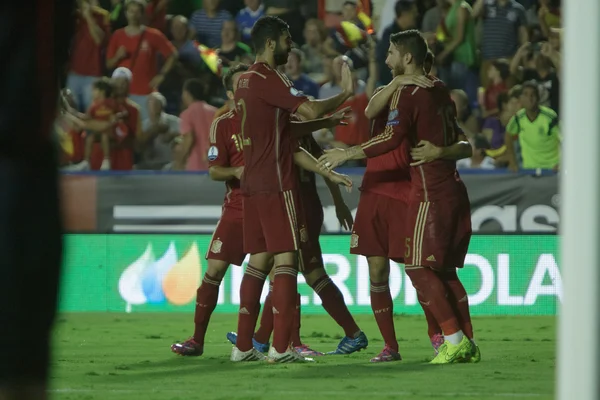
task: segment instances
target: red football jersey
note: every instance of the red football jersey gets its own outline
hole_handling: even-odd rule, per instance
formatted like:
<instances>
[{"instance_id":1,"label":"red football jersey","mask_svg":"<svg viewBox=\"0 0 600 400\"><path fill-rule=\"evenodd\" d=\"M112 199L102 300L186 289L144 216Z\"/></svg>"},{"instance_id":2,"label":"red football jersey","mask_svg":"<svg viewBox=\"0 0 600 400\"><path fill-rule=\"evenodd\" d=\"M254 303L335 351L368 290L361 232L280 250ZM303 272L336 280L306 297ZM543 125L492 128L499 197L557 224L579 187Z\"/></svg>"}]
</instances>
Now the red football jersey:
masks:
<instances>
[{"instance_id":1,"label":"red football jersey","mask_svg":"<svg viewBox=\"0 0 600 400\"><path fill-rule=\"evenodd\" d=\"M426 140L439 147L446 147L458 142L458 137L462 132L456 121L456 109L450 97L449 90L442 81L434 77L430 77L435 83L434 88L424 89L411 85L400 88L393 96L390 105L390 110L386 127L383 133L362 145L364 151L367 157L372 157L392 151L400 146L405 138L409 138L409 142L413 147L422 140ZM412 197L417 196L416 200L429 201L446 197L460 179L456 170L456 161L439 159L411 169Z\"/></svg>"},{"instance_id":2,"label":"red football jersey","mask_svg":"<svg viewBox=\"0 0 600 400\"><path fill-rule=\"evenodd\" d=\"M235 94L235 101L242 123L241 133L244 145L245 168L241 185L244 192L250 194L263 192L279 192L298 188L298 179L293 160L293 153L298 149L298 141L292 138L290 130L290 115L296 112L299 106L309 99L294 88L292 82L282 74L263 63L254 63L249 70L240 76Z\"/></svg>"},{"instance_id":3,"label":"red football jersey","mask_svg":"<svg viewBox=\"0 0 600 400\"><path fill-rule=\"evenodd\" d=\"M367 159L367 164L360 189L362 191L367 191L386 196L403 201L407 201L411 186L410 181L410 145L409 141L405 139L399 147L390 152L371 158ZM373 138L384 132L388 119L388 110L383 110L377 117L371 120L370 137Z\"/></svg>"},{"instance_id":4,"label":"red football jersey","mask_svg":"<svg viewBox=\"0 0 600 400\"><path fill-rule=\"evenodd\" d=\"M232 110L215 119L211 125L210 134L210 146L208 153L209 168L213 166L228 167L237 167L244 166L243 144L240 132L241 128L241 120L236 112ZM232 179L226 182L227 191L224 200L224 209L229 209L232 217L242 218L242 199L239 179Z\"/></svg>"}]
</instances>

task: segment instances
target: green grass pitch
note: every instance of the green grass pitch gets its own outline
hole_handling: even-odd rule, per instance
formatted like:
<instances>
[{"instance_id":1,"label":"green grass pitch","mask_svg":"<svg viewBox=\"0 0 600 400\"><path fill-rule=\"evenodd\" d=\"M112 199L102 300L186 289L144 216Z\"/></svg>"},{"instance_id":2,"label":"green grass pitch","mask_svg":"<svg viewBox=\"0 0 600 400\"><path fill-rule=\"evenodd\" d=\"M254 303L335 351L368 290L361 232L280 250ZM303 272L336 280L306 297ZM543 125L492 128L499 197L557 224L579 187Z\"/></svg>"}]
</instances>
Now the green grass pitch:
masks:
<instances>
[{"instance_id":1,"label":"green grass pitch","mask_svg":"<svg viewBox=\"0 0 600 400\"><path fill-rule=\"evenodd\" d=\"M232 364L229 360L231 345L225 340L225 333L236 328L236 315L213 314L203 357L179 357L171 353L169 347L175 341L191 336L193 315L183 314L130 314L86 313L82 314L63 314L57 319L51 378L51 398L63 400L118 400L122 399L161 400L216 399L273 400L400 399L552 399L554 391L555 357L555 317L479 317L474 319L476 338L482 352L482 363L433 367L425 362L433 355L426 333L426 325L423 317L396 316L395 321L403 362L370 364L368 360L382 349L383 344L372 316L359 316L357 321L370 340L369 349L349 356L320 356L314 364L272 365L261 363ZM302 335L305 342L320 351L332 351L339 340L341 331L330 318L323 316L303 316Z\"/></svg>"}]
</instances>

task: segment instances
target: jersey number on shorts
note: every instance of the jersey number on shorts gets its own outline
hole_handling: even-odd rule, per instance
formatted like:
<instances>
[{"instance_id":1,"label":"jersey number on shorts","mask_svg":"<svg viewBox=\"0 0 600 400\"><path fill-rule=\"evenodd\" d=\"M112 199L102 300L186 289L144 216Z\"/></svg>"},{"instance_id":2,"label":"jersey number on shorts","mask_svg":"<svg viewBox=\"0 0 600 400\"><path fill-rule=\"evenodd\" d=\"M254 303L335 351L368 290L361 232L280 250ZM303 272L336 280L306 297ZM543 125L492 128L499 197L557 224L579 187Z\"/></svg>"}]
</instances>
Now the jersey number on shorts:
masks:
<instances>
[{"instance_id":1,"label":"jersey number on shorts","mask_svg":"<svg viewBox=\"0 0 600 400\"><path fill-rule=\"evenodd\" d=\"M454 144L458 141L458 133L455 128L455 114L454 105L447 105L438 109L438 115L440 115L442 119L443 128L444 134L444 145L447 146Z\"/></svg>"}]
</instances>

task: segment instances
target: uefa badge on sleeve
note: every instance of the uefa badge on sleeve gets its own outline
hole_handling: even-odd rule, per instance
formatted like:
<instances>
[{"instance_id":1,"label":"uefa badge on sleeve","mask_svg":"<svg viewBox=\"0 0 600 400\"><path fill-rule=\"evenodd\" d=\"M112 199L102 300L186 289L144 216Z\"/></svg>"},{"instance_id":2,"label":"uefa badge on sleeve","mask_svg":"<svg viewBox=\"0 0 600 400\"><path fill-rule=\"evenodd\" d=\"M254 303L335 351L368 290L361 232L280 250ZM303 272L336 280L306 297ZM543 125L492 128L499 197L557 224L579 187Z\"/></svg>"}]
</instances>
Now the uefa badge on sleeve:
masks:
<instances>
[{"instance_id":1,"label":"uefa badge on sleeve","mask_svg":"<svg viewBox=\"0 0 600 400\"><path fill-rule=\"evenodd\" d=\"M211 161L211 162L216 160L218 156L218 150L216 146L211 146L208 151L208 160Z\"/></svg>"},{"instance_id":2,"label":"uefa badge on sleeve","mask_svg":"<svg viewBox=\"0 0 600 400\"><path fill-rule=\"evenodd\" d=\"M395 125L399 124L398 118L398 114L399 114L397 109L393 109L388 115L388 120L387 124L388 126Z\"/></svg>"},{"instance_id":3,"label":"uefa badge on sleeve","mask_svg":"<svg viewBox=\"0 0 600 400\"><path fill-rule=\"evenodd\" d=\"M358 247L358 243L359 237L357 234L353 233L351 236L350 245L351 248L356 248Z\"/></svg>"}]
</instances>

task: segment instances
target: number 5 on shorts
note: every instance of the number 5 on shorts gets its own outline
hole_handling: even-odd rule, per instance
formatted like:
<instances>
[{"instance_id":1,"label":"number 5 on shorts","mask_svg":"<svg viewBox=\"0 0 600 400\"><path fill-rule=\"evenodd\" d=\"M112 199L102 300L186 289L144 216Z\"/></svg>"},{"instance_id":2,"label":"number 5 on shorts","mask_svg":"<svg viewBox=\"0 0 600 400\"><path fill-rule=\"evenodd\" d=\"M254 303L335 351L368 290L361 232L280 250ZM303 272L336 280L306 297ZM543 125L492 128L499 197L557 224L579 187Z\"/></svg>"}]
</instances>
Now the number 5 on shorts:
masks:
<instances>
[{"instance_id":1,"label":"number 5 on shorts","mask_svg":"<svg viewBox=\"0 0 600 400\"><path fill-rule=\"evenodd\" d=\"M405 238L405 259L410 257L411 251L411 238L407 238L409 237Z\"/></svg>"}]
</instances>

